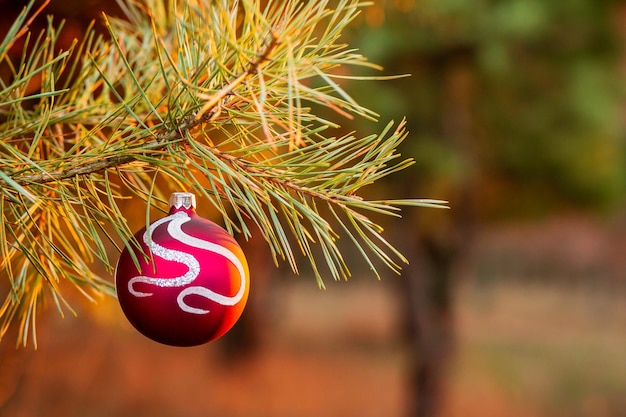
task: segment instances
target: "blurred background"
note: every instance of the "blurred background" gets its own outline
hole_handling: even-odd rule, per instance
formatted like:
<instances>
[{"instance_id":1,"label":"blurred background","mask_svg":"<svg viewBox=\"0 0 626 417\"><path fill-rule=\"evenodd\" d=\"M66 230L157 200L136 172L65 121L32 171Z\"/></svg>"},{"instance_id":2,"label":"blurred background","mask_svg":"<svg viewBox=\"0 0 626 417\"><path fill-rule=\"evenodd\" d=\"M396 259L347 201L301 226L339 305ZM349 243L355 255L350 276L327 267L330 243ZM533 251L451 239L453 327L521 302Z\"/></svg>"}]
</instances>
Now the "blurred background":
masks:
<instances>
[{"instance_id":1,"label":"blurred background","mask_svg":"<svg viewBox=\"0 0 626 417\"><path fill-rule=\"evenodd\" d=\"M38 330L39 349L15 349L11 334L0 345L0 417L60 416L381 417L626 417L626 95L626 2L603 0L572 0L565 2L530 0L385 0L366 7L344 39L383 69L382 74L412 74L396 80L343 85L359 102L379 112L381 121L406 119L410 133L401 153L418 161L414 166L370 190L372 196L395 198L415 197L449 199L451 210L407 209L402 220L386 224L387 235L412 261L400 277L390 275L379 281L358 269L349 282L328 283L327 291L318 290L312 275L292 276L288 269L274 268L259 242L244 243L253 271L249 304L240 323L224 338L205 346L184 349L161 346L138 335L124 319L115 300L103 299L94 306L76 300L80 316L61 319L51 307L41 318ZM115 2L53 0L47 12L66 18L70 41L104 8L116 13ZM11 22L23 2L0 1L2 28ZM380 126L356 119L345 123L345 128L366 134L380 131ZM141 226L143 218L128 220Z\"/></svg>"}]
</instances>

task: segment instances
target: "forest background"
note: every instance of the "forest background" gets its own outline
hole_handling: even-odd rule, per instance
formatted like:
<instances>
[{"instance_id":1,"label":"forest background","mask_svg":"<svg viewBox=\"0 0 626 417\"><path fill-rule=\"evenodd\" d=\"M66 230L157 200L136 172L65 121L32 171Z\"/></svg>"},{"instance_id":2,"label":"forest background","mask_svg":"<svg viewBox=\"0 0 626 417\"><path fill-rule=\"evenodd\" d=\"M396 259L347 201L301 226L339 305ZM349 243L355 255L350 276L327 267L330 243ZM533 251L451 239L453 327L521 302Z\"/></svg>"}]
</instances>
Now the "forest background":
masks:
<instances>
[{"instance_id":1,"label":"forest background","mask_svg":"<svg viewBox=\"0 0 626 417\"><path fill-rule=\"evenodd\" d=\"M114 300L102 299L95 305L81 305L79 318L47 315L40 325L39 348L15 351L13 343L0 345L0 416L98 416L345 416L625 416L626 364L626 271L626 147L625 139L626 7L619 1L457 0L386 0L368 7L345 38L387 74L412 74L408 78L344 86L358 101L382 114L380 120L406 118L410 135L401 153L416 159L418 164L370 192L375 195L434 197L450 201L451 210L407 209L402 220L387 227L412 264L401 277L387 276L379 282L363 273L320 292L313 279L267 265L259 252L253 270L265 271L269 278L258 283L244 320L232 337L182 353L141 338L125 323ZM76 36L103 6L115 13L113 1L52 1L49 12L68 19L67 29ZM20 11L18 2L3 1L2 25L12 22L8 10ZM407 281L418 283L420 297L403 302ZM345 129L376 130L361 119Z\"/></svg>"}]
</instances>

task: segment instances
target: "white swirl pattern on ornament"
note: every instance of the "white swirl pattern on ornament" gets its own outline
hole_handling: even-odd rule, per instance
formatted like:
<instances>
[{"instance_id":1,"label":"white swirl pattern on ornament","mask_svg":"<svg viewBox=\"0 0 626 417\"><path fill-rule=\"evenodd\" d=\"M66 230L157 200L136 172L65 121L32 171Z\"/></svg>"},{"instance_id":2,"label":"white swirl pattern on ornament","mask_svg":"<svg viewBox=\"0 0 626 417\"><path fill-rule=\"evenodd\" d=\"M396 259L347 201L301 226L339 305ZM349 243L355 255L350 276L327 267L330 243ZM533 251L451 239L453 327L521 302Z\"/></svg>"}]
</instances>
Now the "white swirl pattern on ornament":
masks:
<instances>
[{"instance_id":1,"label":"white swirl pattern on ornament","mask_svg":"<svg viewBox=\"0 0 626 417\"><path fill-rule=\"evenodd\" d=\"M215 253L224 257L235 266L240 276L240 288L234 296L226 296L201 286L194 286L183 289L177 297L177 302L182 311L194 314L208 314L209 310L192 307L185 302L185 297L192 295L198 295L222 305L231 306L237 304L242 298L245 292L245 283L246 275L244 266L238 257L232 252L223 246L188 235L182 230L181 225L192 219L186 212L178 212L158 220L151 224L143 236L143 241L150 249L152 254L166 260L184 264L188 267L188 271L179 277L171 278L158 278L143 276L134 277L128 283L128 289L131 294L137 297L150 297L152 293L142 292L134 289L135 283L142 283L164 287L180 287L192 283L198 276L200 272L200 264L196 257L188 253L163 247L152 240L152 235L155 229L165 223L169 222L167 230L172 237L185 245Z\"/></svg>"}]
</instances>

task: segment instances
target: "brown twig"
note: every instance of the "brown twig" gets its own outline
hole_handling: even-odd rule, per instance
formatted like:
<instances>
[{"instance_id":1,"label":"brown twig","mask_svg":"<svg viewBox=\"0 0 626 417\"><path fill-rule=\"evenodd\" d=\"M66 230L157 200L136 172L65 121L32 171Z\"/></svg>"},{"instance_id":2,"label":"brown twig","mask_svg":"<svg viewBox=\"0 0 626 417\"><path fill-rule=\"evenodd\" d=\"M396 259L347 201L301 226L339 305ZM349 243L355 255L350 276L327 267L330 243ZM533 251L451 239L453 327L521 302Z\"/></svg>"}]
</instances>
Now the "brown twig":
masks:
<instances>
[{"instance_id":1,"label":"brown twig","mask_svg":"<svg viewBox=\"0 0 626 417\"><path fill-rule=\"evenodd\" d=\"M125 154L123 155L114 155L101 158L95 161L86 162L67 169L50 172L44 172L37 174L22 175L11 178L17 183L21 185L43 184L51 182L64 180L72 177L88 175L111 168L127 164L137 160L139 156L131 154ZM182 134L191 130L195 127L204 122L204 119L188 121L165 133L157 137L153 142L148 142L145 147L154 150L159 150L164 148L177 138L183 139Z\"/></svg>"}]
</instances>

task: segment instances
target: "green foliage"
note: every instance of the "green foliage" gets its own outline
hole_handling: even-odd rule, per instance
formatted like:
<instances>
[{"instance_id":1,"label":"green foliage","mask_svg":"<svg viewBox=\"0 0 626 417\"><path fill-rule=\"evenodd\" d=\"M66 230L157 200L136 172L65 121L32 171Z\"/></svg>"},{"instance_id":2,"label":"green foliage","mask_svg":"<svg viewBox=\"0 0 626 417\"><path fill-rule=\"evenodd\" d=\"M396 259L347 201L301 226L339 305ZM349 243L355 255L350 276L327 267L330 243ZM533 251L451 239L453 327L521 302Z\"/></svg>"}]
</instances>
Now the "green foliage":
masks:
<instances>
[{"instance_id":1,"label":"green foliage","mask_svg":"<svg viewBox=\"0 0 626 417\"><path fill-rule=\"evenodd\" d=\"M383 85L375 85L367 91L378 101L382 95L393 104L392 111L407 115L414 140L410 141L416 155L422 178L429 176L452 179L473 174L465 170L470 158L478 166L480 186L474 195L481 202L480 208L488 213L513 211L522 216L529 206L519 204L523 197L541 211L561 205L598 209L610 208L623 201L626 184L623 114L624 86L620 58L616 2L585 0L550 2L535 0L431 0L419 2L399 1L377 3L385 24L359 32L359 45L365 54L392 72L411 72L413 77ZM471 114L470 127L475 154L467 155L443 127L451 119L445 112L448 76L455 71L468 79ZM446 152L445 160L456 161L456 168L440 163ZM359 97L366 104L367 96Z\"/></svg>"},{"instance_id":2,"label":"green foliage","mask_svg":"<svg viewBox=\"0 0 626 417\"><path fill-rule=\"evenodd\" d=\"M51 20L43 34L28 31L32 4L18 17L0 46L0 63L9 69L10 79L0 80L0 217L0 245L1 267L10 291L0 309L0 336L14 319L21 323L21 343L26 343L29 327L35 332L35 316L45 299L53 299L61 313L67 307L61 289L69 283L85 295L112 290L109 278L97 276L92 263L100 261L111 270L108 246L133 238L119 201L135 196L147 202L146 220L151 206L163 209L169 189L196 192L220 212L226 229L250 237L252 223L270 246L275 261L286 260L297 273L297 251L307 257L321 287L323 273L319 265L320 251L332 279L345 279L350 274L337 243L342 236L353 243L374 272L376 259L395 270L406 260L381 236L382 228L369 218L370 214L398 216L398 205L441 206L440 200L365 200L360 194L362 188L412 164L395 150L406 136L403 124L386 126L380 134L359 137L352 135L336 137L324 133L354 115L374 120L376 114L357 103L341 86L346 75L339 75L343 67L375 67L339 40L343 30L358 14L362 5L356 0L341 0L333 7L326 1L275 1L263 6L256 1L170 1L146 0L142 2L119 2L127 18L104 18L109 37L98 37L92 29L66 51L56 45L63 25ZM310 110L312 105L332 109L335 117L325 119ZM8 52L23 40L23 51L16 60Z\"/></svg>"}]
</instances>

